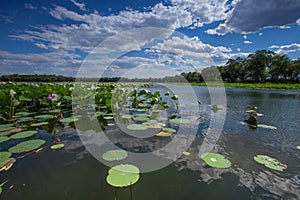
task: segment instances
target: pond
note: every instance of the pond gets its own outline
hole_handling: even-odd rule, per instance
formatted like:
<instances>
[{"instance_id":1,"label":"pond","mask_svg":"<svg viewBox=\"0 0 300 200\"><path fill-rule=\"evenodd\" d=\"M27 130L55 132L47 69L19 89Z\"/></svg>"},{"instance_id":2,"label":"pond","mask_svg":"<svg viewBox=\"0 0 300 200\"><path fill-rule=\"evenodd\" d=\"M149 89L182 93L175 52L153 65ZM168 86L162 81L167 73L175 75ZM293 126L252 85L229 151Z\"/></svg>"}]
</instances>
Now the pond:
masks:
<instances>
[{"instance_id":1,"label":"pond","mask_svg":"<svg viewBox=\"0 0 300 200\"><path fill-rule=\"evenodd\" d=\"M231 167L224 169L213 168L205 164L198 154L207 132L212 115L216 115L223 110L210 113L209 109L211 102L210 95L206 87L198 87L193 87L197 97L202 101L201 117L197 126L183 128L182 132L189 132L195 129L196 133L195 137L187 150L188 154L180 156L177 160L167 166L155 171L140 174L139 180L131 187L125 187L117 190L117 199L131 199L142 200L154 200L210 199L300 199L300 150L296 148L300 143L300 91L276 90L263 90L226 88L226 94L227 106L222 109L226 111L226 117L222 132L214 146L213 151L221 154L232 163ZM7 200L14 200L19 199L26 200L39 199L48 200L52 199L63 200L102 199L106 200L114 199L116 189L105 182L110 167L99 162L86 148L82 143L80 136L74 128L70 127L59 131L56 135L65 144L64 148L53 150L45 147L42 152L30 154L14 163L13 167L5 173L0 174L0 181L7 180L0 198ZM117 125L107 126L104 134L116 145L124 149L138 153L148 152L155 148L160 148L171 141L167 138L158 137L147 139L140 138L129 140L132 136L125 136ZM250 116L246 111L249 104L257 107L257 112L265 114L257 119L259 123L277 127L277 129L259 128L253 129L241 123ZM287 165L286 169L282 171L272 170L254 161L253 157L260 154L267 155ZM45 130L39 129L34 138L47 140L47 146L53 137ZM163 86L154 86L148 90L156 90L165 91ZM177 86L180 90L184 90L184 86ZM7 148L3 144L2 149ZM8 145L15 142L11 141Z\"/></svg>"}]
</instances>

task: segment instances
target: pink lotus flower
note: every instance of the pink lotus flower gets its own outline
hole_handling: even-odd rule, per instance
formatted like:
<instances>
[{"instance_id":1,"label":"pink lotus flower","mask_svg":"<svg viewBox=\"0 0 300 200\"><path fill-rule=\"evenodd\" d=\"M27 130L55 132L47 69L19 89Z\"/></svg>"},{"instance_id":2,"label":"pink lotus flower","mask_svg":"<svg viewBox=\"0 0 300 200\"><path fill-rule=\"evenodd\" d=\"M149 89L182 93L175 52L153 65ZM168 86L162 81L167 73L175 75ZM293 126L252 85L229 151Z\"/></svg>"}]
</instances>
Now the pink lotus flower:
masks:
<instances>
[{"instance_id":1,"label":"pink lotus flower","mask_svg":"<svg viewBox=\"0 0 300 200\"><path fill-rule=\"evenodd\" d=\"M4 85L7 83L3 81L2 80L1 84Z\"/></svg>"},{"instance_id":2,"label":"pink lotus flower","mask_svg":"<svg viewBox=\"0 0 300 200\"><path fill-rule=\"evenodd\" d=\"M48 95L47 99L52 101L53 102L57 101L57 94L53 93L54 94L49 95L51 94Z\"/></svg>"}]
</instances>

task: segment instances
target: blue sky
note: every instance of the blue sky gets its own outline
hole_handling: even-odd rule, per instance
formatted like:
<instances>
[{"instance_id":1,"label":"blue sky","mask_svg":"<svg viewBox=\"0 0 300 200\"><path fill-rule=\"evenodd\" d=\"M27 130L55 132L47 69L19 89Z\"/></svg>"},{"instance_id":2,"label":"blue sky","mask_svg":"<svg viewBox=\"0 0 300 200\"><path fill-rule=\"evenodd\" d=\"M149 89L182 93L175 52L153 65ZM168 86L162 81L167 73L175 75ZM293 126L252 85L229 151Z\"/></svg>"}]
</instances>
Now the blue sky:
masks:
<instances>
[{"instance_id":1,"label":"blue sky","mask_svg":"<svg viewBox=\"0 0 300 200\"><path fill-rule=\"evenodd\" d=\"M286 54L292 59L300 58L300 0L294 0L181 0L101 0L97 1L87 0L32 1L28 0L12 0L3 2L0 9L0 22L1 26L0 37L0 75L17 73L22 74L56 74L75 77L83 66L86 76L122 76L126 74L132 74L133 69L141 77L147 76L160 77L166 75L171 75L185 71L197 71L211 65L223 65L229 58L244 57L259 49L267 49L272 50L279 54ZM123 34L122 42L111 39L115 37L121 38ZM111 43L105 43L108 39ZM95 56L100 59L95 60Z\"/></svg>"}]
</instances>

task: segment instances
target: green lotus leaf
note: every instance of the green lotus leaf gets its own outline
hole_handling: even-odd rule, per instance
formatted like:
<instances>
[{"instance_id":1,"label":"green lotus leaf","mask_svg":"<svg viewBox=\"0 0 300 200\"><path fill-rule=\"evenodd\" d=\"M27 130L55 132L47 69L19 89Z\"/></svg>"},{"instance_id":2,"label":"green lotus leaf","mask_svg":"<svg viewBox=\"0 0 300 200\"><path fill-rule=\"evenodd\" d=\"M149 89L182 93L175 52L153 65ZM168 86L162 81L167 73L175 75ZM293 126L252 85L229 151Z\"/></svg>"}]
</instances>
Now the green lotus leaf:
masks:
<instances>
[{"instance_id":1,"label":"green lotus leaf","mask_svg":"<svg viewBox=\"0 0 300 200\"><path fill-rule=\"evenodd\" d=\"M55 109L53 110L49 110L49 113L57 113L62 111L59 109Z\"/></svg>"},{"instance_id":2,"label":"green lotus leaf","mask_svg":"<svg viewBox=\"0 0 300 200\"><path fill-rule=\"evenodd\" d=\"M0 163L3 162L9 158L12 154L13 153L9 152L3 151L5 152L0 152Z\"/></svg>"},{"instance_id":3,"label":"green lotus leaf","mask_svg":"<svg viewBox=\"0 0 300 200\"><path fill-rule=\"evenodd\" d=\"M169 137L173 135L172 133L165 131L160 131L160 132L156 134L156 136L163 137Z\"/></svg>"},{"instance_id":4,"label":"green lotus leaf","mask_svg":"<svg viewBox=\"0 0 300 200\"><path fill-rule=\"evenodd\" d=\"M53 115L43 114L45 115L39 115L35 116L35 118L40 119L52 119L53 117Z\"/></svg>"},{"instance_id":5,"label":"green lotus leaf","mask_svg":"<svg viewBox=\"0 0 300 200\"><path fill-rule=\"evenodd\" d=\"M25 138L30 137L36 134L38 132L35 130L28 130L30 131L25 131L17 133L9 137L12 139L21 139Z\"/></svg>"},{"instance_id":6,"label":"green lotus leaf","mask_svg":"<svg viewBox=\"0 0 300 200\"><path fill-rule=\"evenodd\" d=\"M14 115L17 116L28 116L36 113L34 112L18 112Z\"/></svg>"},{"instance_id":7,"label":"green lotus leaf","mask_svg":"<svg viewBox=\"0 0 300 200\"><path fill-rule=\"evenodd\" d=\"M149 119L147 117L139 116L135 116L134 115L133 120L138 121L146 121Z\"/></svg>"},{"instance_id":8,"label":"green lotus leaf","mask_svg":"<svg viewBox=\"0 0 300 200\"><path fill-rule=\"evenodd\" d=\"M39 123L35 123L29 125L35 127L40 126L47 125L49 122L41 122Z\"/></svg>"},{"instance_id":9,"label":"green lotus leaf","mask_svg":"<svg viewBox=\"0 0 300 200\"><path fill-rule=\"evenodd\" d=\"M143 124L131 124L127 126L127 129L137 131L141 130L145 130L148 129L148 126Z\"/></svg>"},{"instance_id":10,"label":"green lotus leaf","mask_svg":"<svg viewBox=\"0 0 300 200\"><path fill-rule=\"evenodd\" d=\"M24 130L23 128L11 127L10 128L10 129L6 131L0 133L0 136L8 136L12 134L20 132Z\"/></svg>"},{"instance_id":11,"label":"green lotus leaf","mask_svg":"<svg viewBox=\"0 0 300 200\"><path fill-rule=\"evenodd\" d=\"M10 169L11 168L13 164L16 160L15 158L7 158L9 159L4 160L6 161L0 162L0 172L2 171L6 171Z\"/></svg>"},{"instance_id":12,"label":"green lotus leaf","mask_svg":"<svg viewBox=\"0 0 300 200\"><path fill-rule=\"evenodd\" d=\"M107 126L114 126L116 124L112 123L108 123Z\"/></svg>"},{"instance_id":13,"label":"green lotus leaf","mask_svg":"<svg viewBox=\"0 0 300 200\"><path fill-rule=\"evenodd\" d=\"M105 118L103 119L109 120L113 120L115 118L112 116L106 116L102 118Z\"/></svg>"},{"instance_id":14,"label":"green lotus leaf","mask_svg":"<svg viewBox=\"0 0 300 200\"><path fill-rule=\"evenodd\" d=\"M254 155L254 160L259 163L262 164L267 167L274 170L281 171L282 171L287 168L287 166L281 163L276 159L268 156L266 155L256 155L255 157Z\"/></svg>"},{"instance_id":15,"label":"green lotus leaf","mask_svg":"<svg viewBox=\"0 0 300 200\"><path fill-rule=\"evenodd\" d=\"M162 121L167 121L169 119L166 117L159 117L155 120Z\"/></svg>"},{"instance_id":16,"label":"green lotus leaf","mask_svg":"<svg viewBox=\"0 0 300 200\"><path fill-rule=\"evenodd\" d=\"M172 128L164 128L161 130L166 131L172 133L176 133L176 130Z\"/></svg>"},{"instance_id":17,"label":"green lotus leaf","mask_svg":"<svg viewBox=\"0 0 300 200\"><path fill-rule=\"evenodd\" d=\"M5 136L0 136L0 143L4 142L10 139L9 137Z\"/></svg>"},{"instance_id":18,"label":"green lotus leaf","mask_svg":"<svg viewBox=\"0 0 300 200\"><path fill-rule=\"evenodd\" d=\"M9 130L9 128L10 130L13 125L14 127L14 124L1 124L0 127L0 132Z\"/></svg>"},{"instance_id":19,"label":"green lotus leaf","mask_svg":"<svg viewBox=\"0 0 300 200\"><path fill-rule=\"evenodd\" d=\"M173 118L175 119L171 119L170 122L177 124L187 124L192 122L188 119L178 118Z\"/></svg>"},{"instance_id":20,"label":"green lotus leaf","mask_svg":"<svg viewBox=\"0 0 300 200\"><path fill-rule=\"evenodd\" d=\"M15 146L10 148L8 151L12 153L17 153L28 152L30 151L38 148L46 142L47 141L43 140L37 139L39 140L31 140L23 142L20 143Z\"/></svg>"},{"instance_id":21,"label":"green lotus leaf","mask_svg":"<svg viewBox=\"0 0 300 200\"><path fill-rule=\"evenodd\" d=\"M276 130L277 128L278 127L268 125L260 124L258 124L257 127L263 128Z\"/></svg>"},{"instance_id":22,"label":"green lotus leaf","mask_svg":"<svg viewBox=\"0 0 300 200\"><path fill-rule=\"evenodd\" d=\"M64 144L62 143L58 144L56 144L51 146L50 148L53 149L57 149L65 147L64 146Z\"/></svg>"},{"instance_id":23,"label":"green lotus leaf","mask_svg":"<svg viewBox=\"0 0 300 200\"><path fill-rule=\"evenodd\" d=\"M138 181L140 176L139 174L139 170L136 166L127 164L123 164L112 167L109 171L106 179L108 184L115 187L126 187L134 184Z\"/></svg>"},{"instance_id":24,"label":"green lotus leaf","mask_svg":"<svg viewBox=\"0 0 300 200\"><path fill-rule=\"evenodd\" d=\"M95 111L95 116L101 116L105 114L104 112L98 111L96 113Z\"/></svg>"},{"instance_id":25,"label":"green lotus leaf","mask_svg":"<svg viewBox=\"0 0 300 200\"><path fill-rule=\"evenodd\" d=\"M182 154L186 156L189 156L190 154L190 153L186 151L185 150Z\"/></svg>"},{"instance_id":26,"label":"green lotus leaf","mask_svg":"<svg viewBox=\"0 0 300 200\"><path fill-rule=\"evenodd\" d=\"M217 153L203 153L200 158L206 162L206 164L212 167L219 168L227 168L231 167L231 162L222 155Z\"/></svg>"},{"instance_id":27,"label":"green lotus leaf","mask_svg":"<svg viewBox=\"0 0 300 200\"><path fill-rule=\"evenodd\" d=\"M65 118L58 120L63 123L70 123L74 121L77 121L78 119L79 118L72 117L69 117Z\"/></svg>"},{"instance_id":28,"label":"green lotus leaf","mask_svg":"<svg viewBox=\"0 0 300 200\"><path fill-rule=\"evenodd\" d=\"M22 122L26 122L35 120L35 118L31 117L22 117L17 119L19 120L17 121Z\"/></svg>"},{"instance_id":29,"label":"green lotus leaf","mask_svg":"<svg viewBox=\"0 0 300 200\"><path fill-rule=\"evenodd\" d=\"M130 119L134 116L127 114L129 115L122 115L121 118L124 119Z\"/></svg>"},{"instance_id":30,"label":"green lotus leaf","mask_svg":"<svg viewBox=\"0 0 300 200\"><path fill-rule=\"evenodd\" d=\"M125 159L128 155L127 151L121 150L112 150L105 152L102 156L104 160L109 161L121 160Z\"/></svg>"}]
</instances>

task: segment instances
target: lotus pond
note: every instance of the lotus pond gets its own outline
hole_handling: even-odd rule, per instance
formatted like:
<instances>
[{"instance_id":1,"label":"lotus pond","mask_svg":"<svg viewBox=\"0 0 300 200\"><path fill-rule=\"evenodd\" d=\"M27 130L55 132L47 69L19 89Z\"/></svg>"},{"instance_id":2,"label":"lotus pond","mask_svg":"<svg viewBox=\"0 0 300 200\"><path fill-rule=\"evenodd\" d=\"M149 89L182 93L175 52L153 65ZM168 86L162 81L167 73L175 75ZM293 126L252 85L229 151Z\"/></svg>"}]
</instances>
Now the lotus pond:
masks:
<instances>
[{"instance_id":1,"label":"lotus pond","mask_svg":"<svg viewBox=\"0 0 300 200\"><path fill-rule=\"evenodd\" d=\"M40 84L8 83L0 86L0 199L10 200L23 199L62 199L78 200L85 199L150 199L176 199L300 199L300 139L299 135L300 125L300 91L243 89L231 88L226 89L226 105L214 105L209 91L206 87L192 86L197 101L186 102L180 101L187 89L185 85L176 86L176 93L169 88L175 87L165 84L101 83L97 84L85 83L76 85L72 84ZM138 163L131 158L133 154L143 155L153 151L170 161L158 170L146 170L157 161L145 160ZM211 138L213 119L223 115L226 117L218 138ZM175 157L167 150L163 150L178 136L187 148L181 148L180 144L169 149L177 153ZM254 126L243 122L248 119L249 115L256 117L258 124ZM104 142L99 151L94 144L103 141L104 135L115 147ZM203 142L212 142L213 146L209 151L203 151Z\"/></svg>"}]
</instances>

